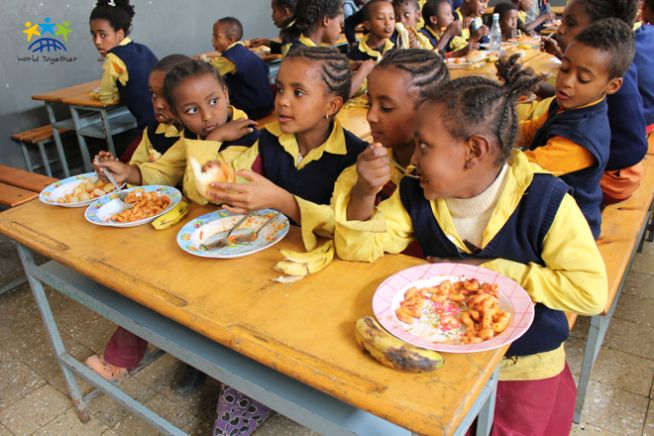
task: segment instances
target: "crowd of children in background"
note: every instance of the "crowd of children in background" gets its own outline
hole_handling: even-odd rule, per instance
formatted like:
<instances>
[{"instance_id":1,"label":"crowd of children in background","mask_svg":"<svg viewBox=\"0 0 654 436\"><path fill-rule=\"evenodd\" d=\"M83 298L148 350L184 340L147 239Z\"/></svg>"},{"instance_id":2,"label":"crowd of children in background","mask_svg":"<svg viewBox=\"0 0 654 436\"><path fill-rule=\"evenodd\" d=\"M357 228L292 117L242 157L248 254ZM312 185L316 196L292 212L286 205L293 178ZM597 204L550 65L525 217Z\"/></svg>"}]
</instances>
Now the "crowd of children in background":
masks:
<instances>
[{"instance_id":1,"label":"crowd of children in background","mask_svg":"<svg viewBox=\"0 0 654 436\"><path fill-rule=\"evenodd\" d=\"M158 61L150 49L128 38L134 11L128 0L99 0L89 19L96 50L106 59L98 99L123 102L138 120L139 135L119 159L104 151L97 155L93 166L110 170L118 183L179 185L189 199L200 204L213 203L236 213L266 208L276 208L301 227L307 250L315 248L316 235L331 238L336 255L346 260L373 261L386 253L404 252L437 262L446 259L483 266L512 278L525 288L535 303L535 320L528 332L511 346L501 364L493 434L567 434L571 428L576 389L565 360L564 343L569 333L564 311L590 315L603 311L607 296L606 271L594 240L600 236L602 205L627 199L638 187L649 134L654 130L654 0L569 0L555 38L543 38L542 49L562 60L553 91L542 85L545 77L520 65L517 55L497 61L498 81L475 76L450 80L445 58L463 56L482 45L490 30L482 21L488 0L271 0L272 20L280 30L279 39L256 38L244 43L242 22L233 17L220 17L212 27L212 44L217 54L194 59L173 53ZM148 343L119 327L100 356L91 356L86 363L109 381L123 378L142 361ZM271 412L267 407L225 385L220 397L214 434L250 434ZM504 40L535 34L553 17L546 0L515 0L494 5ZM353 95L367 97L367 117L373 145L344 128L338 113ZM229 164L236 172L240 183L212 183L206 193L197 191L192 160L207 166ZM285 56L271 87L268 66L250 48L265 46ZM528 110L515 111L519 98L535 91L542 99ZM183 389L198 383L202 377L190 367L190 380L181 383ZM273 113L274 121L262 126L253 121ZM339 49L337 43L344 29L349 44ZM353 31L362 24L363 36Z\"/></svg>"}]
</instances>

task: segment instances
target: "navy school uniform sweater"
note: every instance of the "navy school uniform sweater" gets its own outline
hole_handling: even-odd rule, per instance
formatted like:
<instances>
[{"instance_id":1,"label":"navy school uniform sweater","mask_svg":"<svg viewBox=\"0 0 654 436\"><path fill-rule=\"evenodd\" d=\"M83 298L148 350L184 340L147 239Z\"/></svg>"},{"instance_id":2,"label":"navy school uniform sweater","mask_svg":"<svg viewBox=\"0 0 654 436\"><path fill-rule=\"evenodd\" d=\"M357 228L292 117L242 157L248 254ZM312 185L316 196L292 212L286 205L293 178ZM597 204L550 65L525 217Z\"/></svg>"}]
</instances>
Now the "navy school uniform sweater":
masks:
<instances>
[{"instance_id":1,"label":"navy school uniform sweater","mask_svg":"<svg viewBox=\"0 0 654 436\"><path fill-rule=\"evenodd\" d=\"M225 75L225 79L230 95L231 102L235 107L244 111L254 119L259 119L271 113L274 105L274 99L269 80L269 69L267 64L249 49L240 44L236 44L221 54L235 64L237 71Z\"/></svg>"},{"instance_id":2,"label":"navy school uniform sweater","mask_svg":"<svg viewBox=\"0 0 654 436\"><path fill-rule=\"evenodd\" d=\"M634 62L638 71L638 88L643 101L643 111L646 125L650 125L654 124L654 25L644 24L635 32L635 40L636 50Z\"/></svg>"},{"instance_id":3,"label":"navy school uniform sweater","mask_svg":"<svg viewBox=\"0 0 654 436\"><path fill-rule=\"evenodd\" d=\"M635 64L632 64L624 77L622 86L618 92L607 96L609 123L611 130L611 142L609 159L605 170L610 171L628 168L637 164L645 157L648 147L645 131L645 123L643 112L642 98L638 90L638 72Z\"/></svg>"},{"instance_id":4,"label":"navy school uniform sweater","mask_svg":"<svg viewBox=\"0 0 654 436\"><path fill-rule=\"evenodd\" d=\"M531 145L530 150L546 145L547 141L554 136L560 136L570 140L583 147L591 153L595 161L593 166L560 176L572 189L572 194L589 224L595 239L599 237L601 229L601 207L603 195L599 184L608 161L611 132L608 123L608 107L605 99L591 106L568 110L558 113L560 108L555 98L550 105L548 112L548 118L538 130Z\"/></svg>"},{"instance_id":5,"label":"navy school uniform sweater","mask_svg":"<svg viewBox=\"0 0 654 436\"><path fill-rule=\"evenodd\" d=\"M117 86L121 102L125 104L129 111L135 116L139 130L143 130L154 118L154 112L148 87L148 78L153 66L159 61L151 50L145 45L134 42L131 42L125 45L113 47L109 52L114 54L124 62L128 72L129 78L125 87L118 81Z\"/></svg>"},{"instance_id":6,"label":"navy school uniform sweater","mask_svg":"<svg viewBox=\"0 0 654 436\"><path fill-rule=\"evenodd\" d=\"M348 131L343 129L347 151L345 155L332 154L325 151L320 158L309 163L301 169L296 168L293 157L287 153L277 137L264 128L259 139L259 157L263 175L277 185L288 191L292 194L317 204L329 204L332 194L335 181L344 169L356 163L356 158L366 147L367 143Z\"/></svg>"},{"instance_id":7,"label":"navy school uniform sweater","mask_svg":"<svg viewBox=\"0 0 654 436\"><path fill-rule=\"evenodd\" d=\"M415 236L426 256L461 259L470 258L492 259L501 258L525 264L533 262L544 266L542 255L543 241L552 224L568 188L564 182L549 174L536 174L516 209L495 237L484 248L470 254L460 252L454 243L449 240L434 217L430 204L425 198L419 180L405 177L400 181L400 196L405 209L410 214ZM535 317L533 323L526 333L512 344L507 352L507 356L522 356L540 353L557 349L569 336L569 326L564 313L537 303L535 307Z\"/></svg>"},{"instance_id":8,"label":"navy school uniform sweater","mask_svg":"<svg viewBox=\"0 0 654 436\"><path fill-rule=\"evenodd\" d=\"M157 152L163 154L174 144L179 141L180 137L178 136L167 137L164 132L156 133L159 123L155 120L154 120L147 124L146 130L146 134L150 143Z\"/></svg>"}]
</instances>

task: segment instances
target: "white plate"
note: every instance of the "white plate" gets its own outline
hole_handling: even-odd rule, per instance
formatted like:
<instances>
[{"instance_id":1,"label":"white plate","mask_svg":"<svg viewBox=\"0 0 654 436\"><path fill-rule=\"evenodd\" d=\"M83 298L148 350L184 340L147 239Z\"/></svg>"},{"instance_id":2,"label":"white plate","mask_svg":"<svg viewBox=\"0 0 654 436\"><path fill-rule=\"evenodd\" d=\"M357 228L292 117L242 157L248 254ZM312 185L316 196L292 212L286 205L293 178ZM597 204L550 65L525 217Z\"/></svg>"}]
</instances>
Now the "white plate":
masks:
<instances>
[{"instance_id":1,"label":"white plate","mask_svg":"<svg viewBox=\"0 0 654 436\"><path fill-rule=\"evenodd\" d=\"M101 198L97 200L86 209L85 217L90 223L101 226L122 227L133 227L148 223L152 221L159 216L169 211L181 201L182 195L176 188L162 185L146 185L123 190L120 194L127 193L138 190L145 192L155 192L160 195L167 195L171 200L169 206L153 216L132 222L117 222L110 219L113 215L131 207L128 203L123 202L119 197L119 193L114 193Z\"/></svg>"},{"instance_id":2,"label":"white plate","mask_svg":"<svg viewBox=\"0 0 654 436\"><path fill-rule=\"evenodd\" d=\"M43 189L39 195L40 202L50 205L66 207L83 207L92 203L102 196L97 197L79 202L67 203L59 203L57 200L69 194L72 194L76 187L85 181L90 179L95 182L97 180L97 176L95 172L90 172L70 177L56 182ZM116 190L114 190L104 195L107 195L117 191ZM126 185L124 183L121 187Z\"/></svg>"}]
</instances>

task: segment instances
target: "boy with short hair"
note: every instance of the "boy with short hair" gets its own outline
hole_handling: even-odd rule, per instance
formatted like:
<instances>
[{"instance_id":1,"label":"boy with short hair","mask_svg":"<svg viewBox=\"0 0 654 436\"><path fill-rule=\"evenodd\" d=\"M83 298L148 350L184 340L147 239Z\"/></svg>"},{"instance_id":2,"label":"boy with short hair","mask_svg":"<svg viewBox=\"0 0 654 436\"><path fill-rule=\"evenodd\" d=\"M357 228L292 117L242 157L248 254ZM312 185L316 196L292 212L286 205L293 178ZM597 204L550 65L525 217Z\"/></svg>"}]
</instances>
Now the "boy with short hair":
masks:
<instances>
[{"instance_id":1,"label":"boy with short hair","mask_svg":"<svg viewBox=\"0 0 654 436\"><path fill-rule=\"evenodd\" d=\"M229 91L230 101L233 106L246 112L251 119L258 119L270 114L273 110L274 100L272 89L269 82L269 68L265 62L243 45L241 41L243 34L243 28L241 22L233 17L225 17L216 21L213 26L212 43L215 50L222 54L208 60L218 71L220 75L224 77Z\"/></svg>"},{"instance_id":2,"label":"boy with short hair","mask_svg":"<svg viewBox=\"0 0 654 436\"><path fill-rule=\"evenodd\" d=\"M409 47L402 47L405 48L421 48L429 50L433 50L433 46L428 38L423 34L418 31L420 23L424 24L421 11L418 0L393 0L392 4L395 11L395 17L396 23L401 23L408 32L409 40ZM393 42L397 45L397 39ZM397 38L397 31L394 37Z\"/></svg>"},{"instance_id":3,"label":"boy with short hair","mask_svg":"<svg viewBox=\"0 0 654 436\"><path fill-rule=\"evenodd\" d=\"M600 235L602 194L600 181L609 158L611 132L609 123L606 96L617 92L621 87L624 75L633 61L635 51L633 31L622 21L614 17L595 21L581 32L566 49L556 81L556 98L552 100L548 111L536 120L522 122L520 126L520 144L529 148L525 153L529 160L558 176L574 190L573 195L587 220L596 239Z\"/></svg>"}]
</instances>

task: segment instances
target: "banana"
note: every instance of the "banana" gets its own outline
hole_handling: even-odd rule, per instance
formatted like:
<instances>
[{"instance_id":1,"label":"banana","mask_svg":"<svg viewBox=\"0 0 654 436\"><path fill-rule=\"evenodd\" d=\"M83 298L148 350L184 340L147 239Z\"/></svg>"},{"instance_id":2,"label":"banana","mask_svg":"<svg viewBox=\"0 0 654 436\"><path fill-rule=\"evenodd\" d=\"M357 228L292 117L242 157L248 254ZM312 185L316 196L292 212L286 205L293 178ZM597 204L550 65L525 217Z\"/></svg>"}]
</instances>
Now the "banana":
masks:
<instances>
[{"instance_id":1,"label":"banana","mask_svg":"<svg viewBox=\"0 0 654 436\"><path fill-rule=\"evenodd\" d=\"M151 224L157 230L161 230L169 228L176 224L189 213L189 205L186 201L181 201L169 211L153 220Z\"/></svg>"},{"instance_id":2,"label":"banana","mask_svg":"<svg viewBox=\"0 0 654 436\"><path fill-rule=\"evenodd\" d=\"M285 259L277 263L274 267L275 270L282 272L293 277L288 279L280 278L274 279L280 282L285 283L298 280L309 274L318 272L328 265L332 261L334 256L333 241L330 240L317 248L308 252L303 252L288 250L284 249L280 250Z\"/></svg>"},{"instance_id":3,"label":"banana","mask_svg":"<svg viewBox=\"0 0 654 436\"><path fill-rule=\"evenodd\" d=\"M333 241L330 240L313 250L306 252L296 251L285 249L280 250L281 254L285 257L286 260L299 263L305 263L310 264L320 260L326 255L328 255L332 249L333 245ZM331 257L333 258L333 253Z\"/></svg>"},{"instance_id":4,"label":"banana","mask_svg":"<svg viewBox=\"0 0 654 436\"><path fill-rule=\"evenodd\" d=\"M357 320L355 324L355 335L357 343L373 357L385 366L398 370L417 373L432 371L443 366L443 357L437 352L421 348L408 344L392 335L382 328L380 324L371 316L365 316Z\"/></svg>"},{"instance_id":5,"label":"banana","mask_svg":"<svg viewBox=\"0 0 654 436\"><path fill-rule=\"evenodd\" d=\"M401 23L398 22L394 25L398 35L398 48L402 49L406 49L410 48L410 43L408 31L405 26Z\"/></svg>"}]
</instances>

